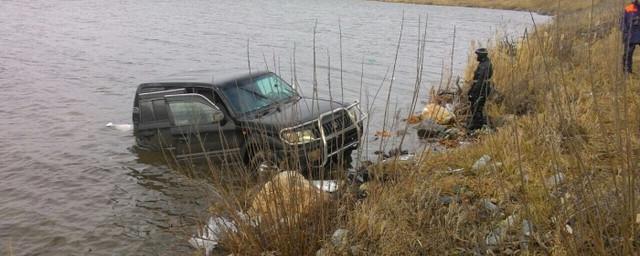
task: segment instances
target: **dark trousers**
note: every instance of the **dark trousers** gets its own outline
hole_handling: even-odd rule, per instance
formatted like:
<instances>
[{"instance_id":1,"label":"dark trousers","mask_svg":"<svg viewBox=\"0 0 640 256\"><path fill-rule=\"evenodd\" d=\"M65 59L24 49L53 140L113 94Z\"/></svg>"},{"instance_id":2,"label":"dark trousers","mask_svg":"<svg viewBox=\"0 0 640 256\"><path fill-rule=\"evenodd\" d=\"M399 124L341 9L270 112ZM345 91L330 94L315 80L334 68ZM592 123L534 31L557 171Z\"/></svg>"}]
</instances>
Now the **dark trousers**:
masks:
<instances>
[{"instance_id":1,"label":"dark trousers","mask_svg":"<svg viewBox=\"0 0 640 256\"><path fill-rule=\"evenodd\" d=\"M487 124L487 121L484 114L484 107L486 102L486 98L484 97L480 97L476 99L471 101L471 108L472 114L468 124L468 128L469 130L473 130L482 128L483 125Z\"/></svg>"},{"instance_id":2,"label":"dark trousers","mask_svg":"<svg viewBox=\"0 0 640 256\"><path fill-rule=\"evenodd\" d=\"M637 44L633 43L625 43L624 46L623 65L625 72L632 72L633 56L634 51Z\"/></svg>"}]
</instances>

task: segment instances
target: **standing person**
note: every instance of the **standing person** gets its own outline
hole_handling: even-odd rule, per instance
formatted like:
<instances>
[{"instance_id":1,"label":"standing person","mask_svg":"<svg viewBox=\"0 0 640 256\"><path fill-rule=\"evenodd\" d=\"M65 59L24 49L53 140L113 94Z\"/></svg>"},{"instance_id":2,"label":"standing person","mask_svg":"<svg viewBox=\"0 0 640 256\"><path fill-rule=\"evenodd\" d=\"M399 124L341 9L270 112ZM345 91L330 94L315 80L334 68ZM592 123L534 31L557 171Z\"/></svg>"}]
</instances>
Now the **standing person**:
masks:
<instances>
[{"instance_id":1,"label":"standing person","mask_svg":"<svg viewBox=\"0 0 640 256\"><path fill-rule=\"evenodd\" d=\"M622 21L623 43L624 44L623 67L625 72L632 73L633 55L636 45L640 44L640 5L638 0L633 0L633 2L626 6L625 9Z\"/></svg>"},{"instance_id":2,"label":"standing person","mask_svg":"<svg viewBox=\"0 0 640 256\"><path fill-rule=\"evenodd\" d=\"M488 56L488 52L486 48L480 48L475 51L479 63L474 73L473 79L473 83L468 93L468 98L471 104L472 115L468 123L467 128L470 130L475 130L480 128L487 123L484 113L484 106L491 91L491 80L493 72L492 64Z\"/></svg>"}]
</instances>

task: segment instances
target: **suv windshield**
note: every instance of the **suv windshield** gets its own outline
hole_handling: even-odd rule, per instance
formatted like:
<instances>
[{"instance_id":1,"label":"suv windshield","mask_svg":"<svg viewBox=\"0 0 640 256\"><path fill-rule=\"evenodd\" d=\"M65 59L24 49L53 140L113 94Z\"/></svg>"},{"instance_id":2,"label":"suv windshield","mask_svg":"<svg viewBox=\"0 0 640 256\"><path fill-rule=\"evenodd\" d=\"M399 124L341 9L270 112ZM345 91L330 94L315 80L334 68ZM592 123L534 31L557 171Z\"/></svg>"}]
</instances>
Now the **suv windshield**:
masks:
<instances>
[{"instance_id":1,"label":"suv windshield","mask_svg":"<svg viewBox=\"0 0 640 256\"><path fill-rule=\"evenodd\" d=\"M279 102L285 101L297 95L294 89L287 83L276 75L274 74L267 74L262 76L234 84L236 85L225 86L222 90L225 95L229 100L233 111L237 113L243 114L258 110Z\"/></svg>"}]
</instances>

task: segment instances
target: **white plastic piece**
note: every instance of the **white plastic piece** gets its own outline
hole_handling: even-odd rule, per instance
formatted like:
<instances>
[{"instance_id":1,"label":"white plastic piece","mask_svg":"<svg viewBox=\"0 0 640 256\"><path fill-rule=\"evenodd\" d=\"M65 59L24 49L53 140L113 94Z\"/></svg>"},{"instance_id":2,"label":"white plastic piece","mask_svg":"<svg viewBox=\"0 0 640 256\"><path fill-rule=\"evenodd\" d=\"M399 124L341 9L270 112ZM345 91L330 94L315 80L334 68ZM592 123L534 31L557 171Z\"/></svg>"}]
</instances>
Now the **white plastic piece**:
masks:
<instances>
[{"instance_id":1,"label":"white plastic piece","mask_svg":"<svg viewBox=\"0 0 640 256\"><path fill-rule=\"evenodd\" d=\"M119 131L123 131L124 132L133 130L133 125L129 124L114 124L111 122L110 122L105 125L105 126Z\"/></svg>"},{"instance_id":2,"label":"white plastic piece","mask_svg":"<svg viewBox=\"0 0 640 256\"><path fill-rule=\"evenodd\" d=\"M336 180L311 180L310 183L317 188L323 191L330 193L332 193L338 190L338 184Z\"/></svg>"}]
</instances>

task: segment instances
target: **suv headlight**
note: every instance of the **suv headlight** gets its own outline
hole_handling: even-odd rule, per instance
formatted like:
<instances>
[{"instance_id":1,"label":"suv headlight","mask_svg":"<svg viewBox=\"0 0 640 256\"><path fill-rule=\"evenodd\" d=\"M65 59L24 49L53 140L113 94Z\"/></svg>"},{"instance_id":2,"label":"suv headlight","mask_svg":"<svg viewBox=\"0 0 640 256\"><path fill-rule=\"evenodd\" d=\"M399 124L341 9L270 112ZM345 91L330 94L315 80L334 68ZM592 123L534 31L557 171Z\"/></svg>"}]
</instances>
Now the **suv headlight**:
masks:
<instances>
[{"instance_id":1,"label":"suv headlight","mask_svg":"<svg viewBox=\"0 0 640 256\"><path fill-rule=\"evenodd\" d=\"M311 130L307 129L304 130L294 131L291 130L282 132L282 138L289 143L293 144L310 142L317 139L317 138L313 133Z\"/></svg>"}]
</instances>

